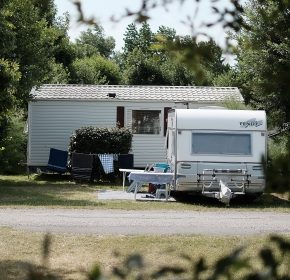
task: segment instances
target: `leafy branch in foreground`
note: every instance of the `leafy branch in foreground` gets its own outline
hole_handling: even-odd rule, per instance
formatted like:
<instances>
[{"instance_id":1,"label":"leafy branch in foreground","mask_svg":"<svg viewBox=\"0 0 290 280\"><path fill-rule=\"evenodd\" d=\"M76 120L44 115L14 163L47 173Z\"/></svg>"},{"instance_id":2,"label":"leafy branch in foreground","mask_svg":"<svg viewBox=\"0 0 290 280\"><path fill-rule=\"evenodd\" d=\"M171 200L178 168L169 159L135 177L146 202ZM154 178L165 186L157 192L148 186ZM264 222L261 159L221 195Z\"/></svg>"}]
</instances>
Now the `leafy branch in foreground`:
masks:
<instances>
[{"instance_id":1,"label":"leafy branch in foreground","mask_svg":"<svg viewBox=\"0 0 290 280\"><path fill-rule=\"evenodd\" d=\"M195 261L191 256L185 255L179 256L188 262L188 265L184 267L180 266L161 266L157 271L151 272L148 266L147 267L141 254L133 254L129 256L120 264L112 269L112 272L108 275L103 274L99 265L95 265L89 272L83 272L85 279L89 280L108 279L152 279L213 280L221 279L266 280L290 280L290 269L289 265L290 257L290 240L280 236L274 235L269 237L267 244L259 250L254 258L247 257L245 253L246 247L241 247L236 249L231 253L220 258L212 265L208 264L205 258L202 257ZM31 265L27 274L26 280L44 280L53 279L57 280L62 279L62 275L54 273L49 269L48 265L51 241L51 237L48 233L44 238L42 251L43 257L43 266L35 268ZM257 268L255 265L256 263L261 263Z\"/></svg>"},{"instance_id":2,"label":"leafy branch in foreground","mask_svg":"<svg viewBox=\"0 0 290 280\"><path fill-rule=\"evenodd\" d=\"M259 269L253 265L254 259L244 255L246 247L239 247L229 254L218 259L213 265L209 265L206 260L202 257L195 261L191 256L180 256L188 262L188 267L174 266L163 266L153 273L149 273L142 256L140 255L131 255L118 267L113 268L112 275L107 278L132 279L172 279L205 280L229 279L260 280L285 280L290 279L290 269L288 265L290 258L290 241L285 238L274 235L269 238L268 244L261 248L255 259L262 264ZM96 278L88 278L96 280L102 276L99 272ZM91 271L100 271L95 268Z\"/></svg>"},{"instance_id":3,"label":"leafy branch in foreground","mask_svg":"<svg viewBox=\"0 0 290 280\"><path fill-rule=\"evenodd\" d=\"M228 1L227 5L218 5L224 1L216 0L211 2L211 12L217 18L212 22L206 22L202 24L208 28L221 23L224 28L229 28L238 31L241 26L247 26L244 22L242 17L243 11L240 0L234 0ZM123 15L118 18L112 15L111 20L117 22L125 18L134 17L136 22L145 22L151 18L150 14L154 9L162 7L166 10L169 6L175 3L182 5L187 1L185 0L141 0L139 8L135 10L130 9L126 8ZM76 0L72 3L74 3L79 13L78 21L89 24L96 24L96 20L93 18L86 18L82 8L82 4L80 0ZM197 4L193 7L196 9L192 12L192 19L188 15L187 21L193 30L194 22L199 14L199 7L201 4L201 2L207 2L204 0L193 0ZM186 21L183 22L186 24Z\"/></svg>"}]
</instances>

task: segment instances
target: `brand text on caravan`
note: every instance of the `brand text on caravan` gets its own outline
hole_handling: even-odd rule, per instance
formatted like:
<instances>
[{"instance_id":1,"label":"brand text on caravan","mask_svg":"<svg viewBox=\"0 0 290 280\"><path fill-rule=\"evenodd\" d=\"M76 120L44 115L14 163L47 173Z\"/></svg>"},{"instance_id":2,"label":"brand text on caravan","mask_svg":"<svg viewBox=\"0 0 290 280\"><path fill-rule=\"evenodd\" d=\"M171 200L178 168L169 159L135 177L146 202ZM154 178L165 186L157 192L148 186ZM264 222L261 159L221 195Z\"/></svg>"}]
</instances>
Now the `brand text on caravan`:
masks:
<instances>
[{"instance_id":1,"label":"brand text on caravan","mask_svg":"<svg viewBox=\"0 0 290 280\"><path fill-rule=\"evenodd\" d=\"M255 119L251 119L246 121L240 122L240 127L244 128L251 127L258 127L262 125L263 125L263 121L261 120L257 120L254 118Z\"/></svg>"}]
</instances>

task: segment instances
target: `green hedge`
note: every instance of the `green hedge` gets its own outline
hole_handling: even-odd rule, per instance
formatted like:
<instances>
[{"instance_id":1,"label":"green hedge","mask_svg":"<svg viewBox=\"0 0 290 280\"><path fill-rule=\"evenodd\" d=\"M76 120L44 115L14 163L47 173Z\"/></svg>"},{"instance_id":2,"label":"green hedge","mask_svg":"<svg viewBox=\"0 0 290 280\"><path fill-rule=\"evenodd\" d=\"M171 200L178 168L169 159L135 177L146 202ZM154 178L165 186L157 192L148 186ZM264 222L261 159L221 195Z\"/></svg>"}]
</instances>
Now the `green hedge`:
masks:
<instances>
[{"instance_id":1,"label":"green hedge","mask_svg":"<svg viewBox=\"0 0 290 280\"><path fill-rule=\"evenodd\" d=\"M77 129L70 139L70 146L69 148L70 152L88 153L99 154L107 153L114 154L128 154L131 149L133 133L129 129L125 128L101 128L95 127L89 126L91 127L84 127Z\"/></svg>"},{"instance_id":2,"label":"green hedge","mask_svg":"<svg viewBox=\"0 0 290 280\"><path fill-rule=\"evenodd\" d=\"M24 132L25 122L23 121L22 114L18 112L18 114L14 113L8 116L4 120L0 121L0 174L20 174L25 172L25 165L22 163L26 162L27 136Z\"/></svg>"}]
</instances>

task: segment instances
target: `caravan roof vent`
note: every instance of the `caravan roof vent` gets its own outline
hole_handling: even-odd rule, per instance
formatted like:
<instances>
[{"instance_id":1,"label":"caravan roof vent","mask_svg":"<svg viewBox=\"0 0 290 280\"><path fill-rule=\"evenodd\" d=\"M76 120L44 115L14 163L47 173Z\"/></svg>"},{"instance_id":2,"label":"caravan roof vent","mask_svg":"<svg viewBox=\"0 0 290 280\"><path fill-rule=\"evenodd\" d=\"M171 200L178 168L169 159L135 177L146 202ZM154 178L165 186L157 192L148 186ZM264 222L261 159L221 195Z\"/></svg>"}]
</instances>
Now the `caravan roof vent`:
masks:
<instances>
[{"instance_id":1,"label":"caravan roof vent","mask_svg":"<svg viewBox=\"0 0 290 280\"><path fill-rule=\"evenodd\" d=\"M109 96L107 97L114 98L116 97L116 93L108 93L107 95Z\"/></svg>"}]
</instances>

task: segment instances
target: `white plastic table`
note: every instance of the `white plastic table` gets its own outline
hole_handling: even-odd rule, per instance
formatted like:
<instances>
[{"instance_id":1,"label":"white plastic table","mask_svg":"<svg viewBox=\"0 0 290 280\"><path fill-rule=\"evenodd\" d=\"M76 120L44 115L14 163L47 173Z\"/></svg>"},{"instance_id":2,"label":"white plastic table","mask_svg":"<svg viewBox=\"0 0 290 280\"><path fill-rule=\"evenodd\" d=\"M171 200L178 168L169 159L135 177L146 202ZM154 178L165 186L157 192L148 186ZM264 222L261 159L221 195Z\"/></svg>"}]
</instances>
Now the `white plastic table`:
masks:
<instances>
[{"instance_id":1,"label":"white plastic table","mask_svg":"<svg viewBox=\"0 0 290 280\"><path fill-rule=\"evenodd\" d=\"M126 174L129 173L133 172L138 173L144 172L144 170L134 169L119 169L119 171L123 173L123 182L122 187L123 185L123 191L125 191L125 186Z\"/></svg>"},{"instance_id":2,"label":"white plastic table","mask_svg":"<svg viewBox=\"0 0 290 280\"><path fill-rule=\"evenodd\" d=\"M136 195L138 191L138 186L142 186L143 183L161 184L165 184L166 186L166 200L168 200L168 191L169 193L168 186L171 182L172 183L174 177L174 173L165 173L153 172L145 171L139 172L131 171L129 176L129 180L134 182L130 185L134 184L135 189L134 190L134 196L136 200Z\"/></svg>"}]
</instances>

